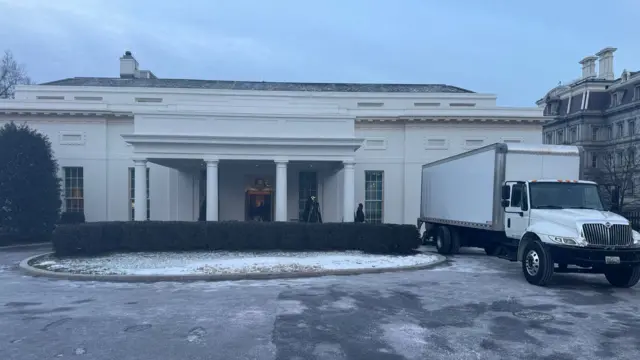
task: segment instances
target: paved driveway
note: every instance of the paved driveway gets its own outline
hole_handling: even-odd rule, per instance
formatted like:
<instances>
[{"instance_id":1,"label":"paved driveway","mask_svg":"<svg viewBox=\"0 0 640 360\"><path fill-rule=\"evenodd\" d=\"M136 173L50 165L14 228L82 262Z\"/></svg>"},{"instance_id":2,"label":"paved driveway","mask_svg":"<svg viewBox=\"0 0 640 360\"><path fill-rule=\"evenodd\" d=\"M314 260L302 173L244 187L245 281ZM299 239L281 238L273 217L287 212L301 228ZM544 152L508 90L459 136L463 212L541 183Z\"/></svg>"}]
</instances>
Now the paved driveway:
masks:
<instances>
[{"instance_id":1,"label":"paved driveway","mask_svg":"<svg viewBox=\"0 0 640 360\"><path fill-rule=\"evenodd\" d=\"M21 274L15 266L21 259L48 249L0 251L0 358L21 360L59 358L120 360L165 359L459 359L637 359L640 351L640 289L611 289L601 276L558 275L549 288L535 287L525 283L518 264L478 254L467 254L454 257L448 266L432 270L401 273L264 282L121 284L74 282L32 278Z\"/></svg>"}]
</instances>

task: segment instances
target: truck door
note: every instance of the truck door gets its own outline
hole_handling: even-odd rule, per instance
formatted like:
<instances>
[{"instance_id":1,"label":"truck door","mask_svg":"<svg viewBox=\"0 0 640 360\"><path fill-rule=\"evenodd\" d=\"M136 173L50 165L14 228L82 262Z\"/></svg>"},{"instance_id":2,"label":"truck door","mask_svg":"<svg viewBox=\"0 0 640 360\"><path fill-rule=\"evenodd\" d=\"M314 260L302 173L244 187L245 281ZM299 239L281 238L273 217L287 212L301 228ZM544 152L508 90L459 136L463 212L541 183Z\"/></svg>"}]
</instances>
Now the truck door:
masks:
<instances>
[{"instance_id":1,"label":"truck door","mask_svg":"<svg viewBox=\"0 0 640 360\"><path fill-rule=\"evenodd\" d=\"M511 194L508 206L505 207L505 230L507 237L519 240L524 234L529 224L529 205L527 193L526 183L522 182L506 182L505 185L509 186L511 190Z\"/></svg>"}]
</instances>

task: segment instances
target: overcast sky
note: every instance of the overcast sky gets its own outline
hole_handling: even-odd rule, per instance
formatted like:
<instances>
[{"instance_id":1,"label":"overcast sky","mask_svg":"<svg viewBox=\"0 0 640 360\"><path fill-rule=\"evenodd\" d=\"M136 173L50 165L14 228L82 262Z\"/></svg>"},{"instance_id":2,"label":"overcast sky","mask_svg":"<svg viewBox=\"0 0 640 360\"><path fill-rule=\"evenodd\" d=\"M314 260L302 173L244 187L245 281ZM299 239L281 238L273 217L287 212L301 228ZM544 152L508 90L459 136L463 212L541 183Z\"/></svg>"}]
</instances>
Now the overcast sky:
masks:
<instances>
[{"instance_id":1,"label":"overcast sky","mask_svg":"<svg viewBox=\"0 0 640 360\"><path fill-rule=\"evenodd\" d=\"M481 92L498 94L499 105L530 106L560 81L567 82L580 76L579 60L607 46L617 47L614 69L617 77L625 69L640 70L639 28L640 0L540 0L532 1L498 0L121 0L0 0L0 49L10 49L37 83L75 76L118 77L118 58L127 50L131 50L143 69L149 69L159 77L236 80L276 81L445 83Z\"/></svg>"}]
</instances>

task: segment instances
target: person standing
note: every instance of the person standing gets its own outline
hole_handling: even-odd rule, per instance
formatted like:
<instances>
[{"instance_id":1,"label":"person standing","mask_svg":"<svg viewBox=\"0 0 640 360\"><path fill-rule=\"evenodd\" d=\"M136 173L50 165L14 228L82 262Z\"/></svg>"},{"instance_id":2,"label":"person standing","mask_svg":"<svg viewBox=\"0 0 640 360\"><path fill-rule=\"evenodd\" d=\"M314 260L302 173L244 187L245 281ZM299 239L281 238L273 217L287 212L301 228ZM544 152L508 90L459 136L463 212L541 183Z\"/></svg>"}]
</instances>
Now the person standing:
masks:
<instances>
[{"instance_id":1,"label":"person standing","mask_svg":"<svg viewBox=\"0 0 640 360\"><path fill-rule=\"evenodd\" d=\"M356 223L364 223L365 221L365 215L363 211L363 204L359 202L358 206L354 219Z\"/></svg>"}]
</instances>

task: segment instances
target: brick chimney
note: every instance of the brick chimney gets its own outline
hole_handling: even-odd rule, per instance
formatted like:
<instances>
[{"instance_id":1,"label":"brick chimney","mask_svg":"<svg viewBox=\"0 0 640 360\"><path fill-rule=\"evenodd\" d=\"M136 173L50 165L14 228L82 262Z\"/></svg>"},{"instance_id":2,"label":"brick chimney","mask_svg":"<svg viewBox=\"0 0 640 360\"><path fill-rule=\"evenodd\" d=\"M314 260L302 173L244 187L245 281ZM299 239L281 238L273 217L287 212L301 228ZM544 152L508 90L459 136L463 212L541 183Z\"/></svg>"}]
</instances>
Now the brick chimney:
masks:
<instances>
[{"instance_id":1,"label":"brick chimney","mask_svg":"<svg viewBox=\"0 0 640 360\"><path fill-rule=\"evenodd\" d=\"M596 55L599 59L599 73L598 77L603 79L610 80L614 80L615 78L613 64L613 58L614 60L613 53L618 49L611 47L606 47L597 53Z\"/></svg>"}]
</instances>

